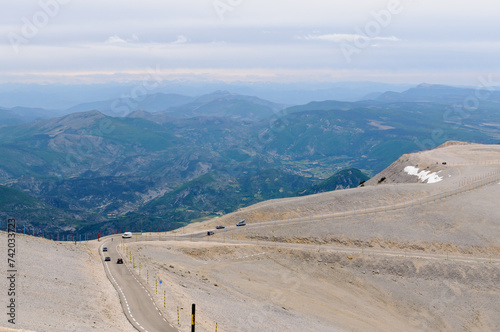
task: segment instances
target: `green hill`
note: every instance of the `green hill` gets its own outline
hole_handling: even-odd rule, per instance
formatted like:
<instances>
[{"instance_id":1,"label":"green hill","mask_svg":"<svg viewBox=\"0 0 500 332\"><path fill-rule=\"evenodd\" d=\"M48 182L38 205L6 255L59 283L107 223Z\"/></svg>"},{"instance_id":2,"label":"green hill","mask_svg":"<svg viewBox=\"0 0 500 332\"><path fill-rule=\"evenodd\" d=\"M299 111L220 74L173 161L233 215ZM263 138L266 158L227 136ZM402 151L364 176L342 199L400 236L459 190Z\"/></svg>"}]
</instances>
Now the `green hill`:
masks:
<instances>
[{"instance_id":1,"label":"green hill","mask_svg":"<svg viewBox=\"0 0 500 332\"><path fill-rule=\"evenodd\" d=\"M36 229L35 231L55 232L59 229L64 228L68 230L77 228L80 224L72 218L70 214L49 205L21 191L15 189L0 185L0 218L4 219L13 218L17 220L18 227L25 226Z\"/></svg>"},{"instance_id":2,"label":"green hill","mask_svg":"<svg viewBox=\"0 0 500 332\"><path fill-rule=\"evenodd\" d=\"M336 173L332 176L316 185L297 192L297 196L302 196L337 190L342 189L353 188L358 186L365 181L366 181L370 178L358 169L350 168Z\"/></svg>"}]
</instances>

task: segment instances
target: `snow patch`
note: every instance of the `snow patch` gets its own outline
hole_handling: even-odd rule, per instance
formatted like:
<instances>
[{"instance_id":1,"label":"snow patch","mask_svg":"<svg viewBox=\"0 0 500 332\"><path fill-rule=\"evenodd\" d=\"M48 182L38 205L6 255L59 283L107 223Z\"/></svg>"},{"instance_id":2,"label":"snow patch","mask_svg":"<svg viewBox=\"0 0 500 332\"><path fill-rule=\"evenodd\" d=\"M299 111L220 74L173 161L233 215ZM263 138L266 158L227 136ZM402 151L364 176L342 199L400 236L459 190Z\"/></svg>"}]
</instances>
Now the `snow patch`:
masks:
<instances>
[{"instance_id":1,"label":"snow patch","mask_svg":"<svg viewBox=\"0 0 500 332\"><path fill-rule=\"evenodd\" d=\"M419 168L417 168L412 166L408 166L404 168L405 172L410 175L414 175L416 176L423 182L427 181L427 183L433 183L440 182L443 178L437 175L437 173L432 173L429 171L424 171L424 170L419 172Z\"/></svg>"}]
</instances>

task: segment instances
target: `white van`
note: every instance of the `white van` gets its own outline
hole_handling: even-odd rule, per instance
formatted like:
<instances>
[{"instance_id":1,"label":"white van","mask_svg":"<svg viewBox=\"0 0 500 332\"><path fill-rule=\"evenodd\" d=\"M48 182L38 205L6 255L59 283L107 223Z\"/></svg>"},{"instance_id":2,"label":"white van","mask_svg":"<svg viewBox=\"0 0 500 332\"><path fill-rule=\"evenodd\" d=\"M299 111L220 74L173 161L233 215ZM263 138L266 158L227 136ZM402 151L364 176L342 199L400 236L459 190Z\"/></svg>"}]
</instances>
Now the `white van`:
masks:
<instances>
[{"instance_id":1,"label":"white van","mask_svg":"<svg viewBox=\"0 0 500 332\"><path fill-rule=\"evenodd\" d=\"M122 238L132 238L132 232L125 232L122 236Z\"/></svg>"}]
</instances>

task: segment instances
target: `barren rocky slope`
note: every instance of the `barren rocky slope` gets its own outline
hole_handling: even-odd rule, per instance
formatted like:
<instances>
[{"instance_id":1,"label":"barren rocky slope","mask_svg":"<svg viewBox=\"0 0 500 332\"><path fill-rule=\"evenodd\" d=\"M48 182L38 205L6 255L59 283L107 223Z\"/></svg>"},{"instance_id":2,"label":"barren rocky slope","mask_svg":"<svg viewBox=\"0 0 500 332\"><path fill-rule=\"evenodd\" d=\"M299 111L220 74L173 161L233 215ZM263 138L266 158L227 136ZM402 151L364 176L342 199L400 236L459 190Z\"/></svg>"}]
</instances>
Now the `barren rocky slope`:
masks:
<instances>
[{"instance_id":1,"label":"barren rocky slope","mask_svg":"<svg viewBox=\"0 0 500 332\"><path fill-rule=\"evenodd\" d=\"M429 151L403 156L364 187L304 197L263 202L223 217L187 227L178 236L224 224L230 227L199 243L189 241L131 245L132 250L174 289L178 301L193 301L204 305L206 311L202 316L207 332L217 321L228 331L251 331L257 328L268 331L309 331L326 330L367 331L499 331L500 291L500 209L497 204L500 191L500 146L470 145L454 143ZM249 226L235 228L233 223L246 218ZM385 207L374 213L364 213L364 208ZM419 170L410 175L407 167ZM220 312L229 312L230 318Z\"/></svg>"},{"instance_id":2,"label":"barren rocky slope","mask_svg":"<svg viewBox=\"0 0 500 332\"><path fill-rule=\"evenodd\" d=\"M455 144L428 151L404 156L368 182L363 187L295 198L266 201L213 220L188 226L185 231L204 229L220 224L231 225L244 218L250 224L270 222L266 228L238 229L247 236L281 240L287 242L349 243L398 242L401 247L411 244L419 244L424 247L432 243L456 246L475 246L493 248L500 248L500 210L497 199L500 188L500 145L459 144ZM420 175L433 175L439 179L435 184L404 171L408 166L419 169ZM314 218L324 221L314 223Z\"/></svg>"},{"instance_id":3,"label":"barren rocky slope","mask_svg":"<svg viewBox=\"0 0 500 332\"><path fill-rule=\"evenodd\" d=\"M219 331L446 331L496 331L500 328L498 296L500 292L498 281L500 261L486 262L464 262L454 257L419 258L408 252L407 258L402 250L398 255L364 251L338 251L333 248L302 245L291 247L266 243L240 244L215 242L172 241L168 242L132 243L129 247L137 261L142 263L142 279L146 281L145 270L149 273L150 286L153 291L155 279L164 281L156 300L161 303L164 289L168 292L165 315L176 322L176 307L180 308L181 327L189 322L190 303L197 303L197 330L213 331L217 323Z\"/></svg>"},{"instance_id":4,"label":"barren rocky slope","mask_svg":"<svg viewBox=\"0 0 500 332\"><path fill-rule=\"evenodd\" d=\"M16 322L15 326L8 323L6 318L0 319L0 327L22 329L39 332L96 331L136 331L129 323L122 311L117 293L106 277L103 267L98 254L98 245L97 240L88 244L60 243L18 234L16 238L16 260L18 272L16 282ZM0 247L7 248L7 236L6 232L0 232ZM2 278L1 286L3 290L7 290L7 278ZM8 294L2 290L1 303L6 303Z\"/></svg>"}]
</instances>

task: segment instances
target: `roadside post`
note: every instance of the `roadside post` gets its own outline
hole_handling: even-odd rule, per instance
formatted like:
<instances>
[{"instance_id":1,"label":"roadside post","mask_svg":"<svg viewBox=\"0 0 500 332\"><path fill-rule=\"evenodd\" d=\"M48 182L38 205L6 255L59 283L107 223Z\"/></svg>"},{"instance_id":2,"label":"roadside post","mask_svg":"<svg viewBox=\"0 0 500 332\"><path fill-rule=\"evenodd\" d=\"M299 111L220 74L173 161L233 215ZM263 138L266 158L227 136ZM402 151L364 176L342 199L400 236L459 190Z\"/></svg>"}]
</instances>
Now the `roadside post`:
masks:
<instances>
[{"instance_id":1,"label":"roadside post","mask_svg":"<svg viewBox=\"0 0 500 332\"><path fill-rule=\"evenodd\" d=\"M191 328L191 332L195 332L195 304L192 304L192 315Z\"/></svg>"}]
</instances>

